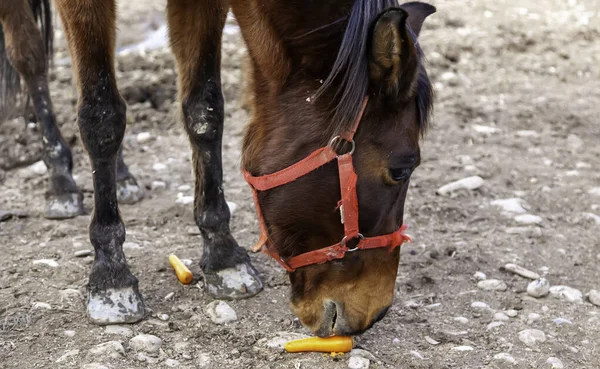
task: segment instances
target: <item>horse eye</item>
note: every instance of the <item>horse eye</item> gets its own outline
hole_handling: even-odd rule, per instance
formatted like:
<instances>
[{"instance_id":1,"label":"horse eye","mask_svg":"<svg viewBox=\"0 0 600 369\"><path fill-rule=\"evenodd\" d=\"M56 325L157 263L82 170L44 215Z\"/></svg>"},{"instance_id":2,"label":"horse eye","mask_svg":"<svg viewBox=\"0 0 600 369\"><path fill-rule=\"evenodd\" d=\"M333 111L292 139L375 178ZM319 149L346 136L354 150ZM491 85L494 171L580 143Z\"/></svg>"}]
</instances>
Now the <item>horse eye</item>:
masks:
<instances>
[{"instance_id":1,"label":"horse eye","mask_svg":"<svg viewBox=\"0 0 600 369\"><path fill-rule=\"evenodd\" d=\"M395 169L390 169L390 173L391 177L394 181L402 181L408 179L412 173L412 168L397 168Z\"/></svg>"}]
</instances>

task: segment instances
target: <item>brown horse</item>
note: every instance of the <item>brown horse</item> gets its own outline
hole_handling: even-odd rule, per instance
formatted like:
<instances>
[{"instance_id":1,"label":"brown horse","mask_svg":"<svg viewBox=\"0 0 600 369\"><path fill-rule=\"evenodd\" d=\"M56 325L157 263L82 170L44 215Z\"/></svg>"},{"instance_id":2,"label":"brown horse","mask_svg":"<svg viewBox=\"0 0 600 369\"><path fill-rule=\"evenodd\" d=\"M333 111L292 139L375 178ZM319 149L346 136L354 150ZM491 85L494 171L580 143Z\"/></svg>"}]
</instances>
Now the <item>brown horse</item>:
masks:
<instances>
[{"instance_id":1,"label":"brown horse","mask_svg":"<svg viewBox=\"0 0 600 369\"><path fill-rule=\"evenodd\" d=\"M53 110L48 88L47 75L48 61L51 57L53 35L51 7L48 0L8 0L0 2L0 122L11 114L20 90L20 76L23 79L32 102L43 138L43 160L49 170L49 178L44 216L50 219L62 219L74 217L83 213L83 197L72 176L72 153L59 131ZM120 149L117 164L117 192L119 202L130 204L136 203L143 198L143 193L123 160L122 152ZM40 30L35 26L38 21Z\"/></svg>"},{"instance_id":2,"label":"brown horse","mask_svg":"<svg viewBox=\"0 0 600 369\"><path fill-rule=\"evenodd\" d=\"M222 188L221 146L224 114L220 79L221 35L229 7L233 10L248 48L253 79L252 118L244 142L242 163L251 183L268 175L303 171L301 176L261 191L253 184L267 248L290 272L292 308L304 325L320 336L358 334L382 318L392 302L399 257L400 234L409 177L420 161L419 140L426 128L432 101L432 91L417 38L425 18L436 10L426 3L407 3L399 6L395 0L284 1L280 0L168 0L167 8L170 42L177 62L180 111L191 144L196 178L194 214L204 240L204 251L201 263L208 292L217 298L244 298L258 293L263 287L247 255L230 234L228 210ZM128 268L122 248L126 233L118 211L115 173L118 153L125 127L125 105L117 90L114 71L115 21L115 0L56 0L70 47L79 90L78 121L83 142L91 158L95 191L95 207L90 227L90 239L97 253L89 280L88 312L93 321L102 324L137 321L145 315L137 280ZM323 152L330 158L309 171L301 169L304 157L316 158ZM311 261L296 269L289 266L298 258ZM367 249L370 240L387 240L375 249ZM327 253L331 246L343 253L334 257ZM348 222L355 224L355 232L349 234ZM310 260L315 251L321 256ZM357 132L351 127L360 122Z\"/></svg>"}]
</instances>

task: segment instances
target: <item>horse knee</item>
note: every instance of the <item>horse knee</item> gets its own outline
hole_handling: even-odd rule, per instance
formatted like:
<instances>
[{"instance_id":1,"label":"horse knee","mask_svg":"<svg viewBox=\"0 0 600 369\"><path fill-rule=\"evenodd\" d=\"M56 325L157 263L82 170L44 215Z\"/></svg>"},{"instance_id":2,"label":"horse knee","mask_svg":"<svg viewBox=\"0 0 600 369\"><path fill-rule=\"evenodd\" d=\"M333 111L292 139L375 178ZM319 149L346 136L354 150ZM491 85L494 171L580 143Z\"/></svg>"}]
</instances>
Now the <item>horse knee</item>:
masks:
<instances>
[{"instance_id":1,"label":"horse knee","mask_svg":"<svg viewBox=\"0 0 600 369\"><path fill-rule=\"evenodd\" d=\"M194 144L210 143L217 141L222 137L224 116L223 97L219 83L209 80L197 93L193 93L182 101L181 110L186 131Z\"/></svg>"}]
</instances>

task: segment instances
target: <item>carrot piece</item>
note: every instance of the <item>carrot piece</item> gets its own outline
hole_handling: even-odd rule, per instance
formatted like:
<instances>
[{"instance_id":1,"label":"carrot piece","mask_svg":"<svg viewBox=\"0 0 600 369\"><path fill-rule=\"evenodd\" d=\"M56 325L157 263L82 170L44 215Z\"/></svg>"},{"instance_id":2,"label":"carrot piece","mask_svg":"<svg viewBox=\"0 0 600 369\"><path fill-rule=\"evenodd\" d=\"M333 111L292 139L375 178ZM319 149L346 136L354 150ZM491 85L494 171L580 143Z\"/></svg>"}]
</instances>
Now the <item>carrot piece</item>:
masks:
<instances>
[{"instance_id":1,"label":"carrot piece","mask_svg":"<svg viewBox=\"0 0 600 369\"><path fill-rule=\"evenodd\" d=\"M177 276L179 280L182 284L189 284L193 281L193 276L191 272L179 258L176 255L172 254L169 257L169 261L171 265L174 269Z\"/></svg>"},{"instance_id":2,"label":"carrot piece","mask_svg":"<svg viewBox=\"0 0 600 369\"><path fill-rule=\"evenodd\" d=\"M306 338L287 342L283 347L289 352L330 352L342 353L351 351L353 346L353 341L352 337L346 336L333 336L328 338L314 337Z\"/></svg>"}]
</instances>

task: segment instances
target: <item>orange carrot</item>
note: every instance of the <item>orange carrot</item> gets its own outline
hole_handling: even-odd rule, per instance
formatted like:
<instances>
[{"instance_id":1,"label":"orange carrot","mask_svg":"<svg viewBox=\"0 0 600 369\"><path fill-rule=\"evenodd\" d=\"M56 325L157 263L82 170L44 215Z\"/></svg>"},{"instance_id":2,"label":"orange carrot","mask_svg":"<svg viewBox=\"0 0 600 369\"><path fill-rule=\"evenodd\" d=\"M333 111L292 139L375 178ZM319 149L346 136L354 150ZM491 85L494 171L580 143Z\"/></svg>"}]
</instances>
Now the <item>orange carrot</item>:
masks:
<instances>
[{"instance_id":1,"label":"orange carrot","mask_svg":"<svg viewBox=\"0 0 600 369\"><path fill-rule=\"evenodd\" d=\"M169 261L171 265L174 269L177 276L179 280L182 284L189 284L193 281L193 276L191 272L179 258L175 255L171 254L169 257Z\"/></svg>"},{"instance_id":2,"label":"orange carrot","mask_svg":"<svg viewBox=\"0 0 600 369\"><path fill-rule=\"evenodd\" d=\"M339 353L352 351L353 343L352 337L346 336L333 336L327 338L313 337L291 341L286 343L283 347L289 352L334 352Z\"/></svg>"}]
</instances>

